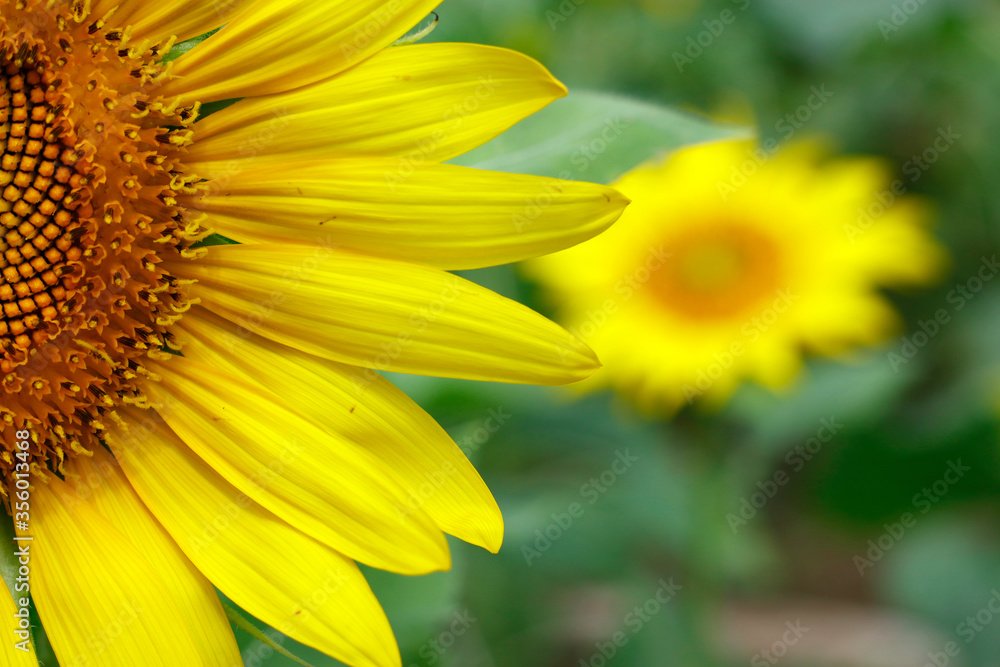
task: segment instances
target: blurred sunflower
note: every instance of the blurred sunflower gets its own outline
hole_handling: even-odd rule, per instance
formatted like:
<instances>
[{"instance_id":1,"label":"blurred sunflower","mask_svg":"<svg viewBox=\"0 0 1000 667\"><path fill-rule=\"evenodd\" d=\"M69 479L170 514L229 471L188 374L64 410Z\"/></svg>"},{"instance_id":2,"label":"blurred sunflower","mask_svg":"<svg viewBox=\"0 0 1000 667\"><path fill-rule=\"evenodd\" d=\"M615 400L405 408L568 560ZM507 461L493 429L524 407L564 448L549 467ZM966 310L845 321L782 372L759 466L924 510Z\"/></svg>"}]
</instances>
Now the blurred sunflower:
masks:
<instances>
[{"instance_id":1,"label":"blurred sunflower","mask_svg":"<svg viewBox=\"0 0 1000 667\"><path fill-rule=\"evenodd\" d=\"M500 510L473 467L436 423L374 370L510 382L563 383L583 379L599 365L590 349L538 314L446 272L533 257L590 237L617 219L626 201L609 187L567 184L529 234L520 234L510 220L530 201L554 187L545 179L489 173L439 164L495 136L566 92L539 63L507 50L454 43L385 48L430 12L437 0L306 1L0 0L0 222L2 427L5 498L30 552L30 593L62 665L236 665L241 657L214 586L247 611L289 636L352 665L398 665L400 659L388 622L354 561L409 575L449 568L445 532L496 552L504 533ZM0 652L17 665L35 660L6 640ZM226 24L194 49L171 46ZM209 116L200 104L247 98ZM245 245L211 245L210 230ZM3 598L7 624L16 623L10 596ZM16 607L28 604L19 582Z\"/></svg>"},{"instance_id":2,"label":"blurred sunflower","mask_svg":"<svg viewBox=\"0 0 1000 667\"><path fill-rule=\"evenodd\" d=\"M607 369L579 387L586 390L610 385L634 398L646 410L671 412L698 399L716 405L726 400L743 379L751 379L776 390L789 385L800 371L803 349L826 355L841 355L856 346L878 343L899 326L893 309L878 290L883 287L927 284L939 275L945 253L924 229L928 209L921 201L889 191L888 168L874 158L830 158L817 142L792 143L774 155L746 140L731 140L683 149L661 163L642 166L624 176L615 187L635 201L616 226L601 236L569 250L527 263L527 270L563 305L563 324L595 348ZM891 206L880 205L879 195L895 200Z\"/></svg>"}]
</instances>

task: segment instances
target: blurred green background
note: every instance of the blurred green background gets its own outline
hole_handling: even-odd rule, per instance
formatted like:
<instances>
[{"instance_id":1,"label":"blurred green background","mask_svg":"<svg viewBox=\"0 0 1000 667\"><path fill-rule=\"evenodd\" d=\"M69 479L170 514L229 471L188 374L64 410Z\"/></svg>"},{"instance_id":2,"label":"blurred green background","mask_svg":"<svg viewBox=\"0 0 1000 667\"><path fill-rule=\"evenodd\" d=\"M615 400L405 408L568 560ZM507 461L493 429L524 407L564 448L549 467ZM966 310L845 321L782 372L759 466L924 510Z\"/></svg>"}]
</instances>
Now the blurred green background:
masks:
<instances>
[{"instance_id":1,"label":"blurred green background","mask_svg":"<svg viewBox=\"0 0 1000 667\"><path fill-rule=\"evenodd\" d=\"M454 541L454 571L418 579L370 573L400 640L404 667L626 667L764 665L831 667L1000 666L1000 464L997 445L1000 404L1000 285L989 284L908 362L893 369L887 358L904 344L899 338L840 362L813 362L799 384L780 398L748 385L717 415L688 410L669 423L649 422L610 394L575 400L565 391L408 377L392 378L445 426L476 463L506 514L506 543L498 557ZM788 138L783 119L806 101L813 86L826 86L834 97L798 129L802 136L824 133L844 152L886 156L911 191L931 197L939 212L935 233L953 254L951 272L938 288L893 296L913 335L997 248L1000 186L1000 6L981 0L444 0L432 41L467 41L511 47L538 58L574 91L603 91L719 118L757 121L762 137ZM515 151L544 139L550 162L565 159L585 142L552 114L514 129L510 137L465 159L465 163L514 170L555 171ZM624 141L585 174L589 180L609 180L644 159L659 125L651 113L639 141ZM467 274L473 279L544 311L536 289L509 267ZM903 165L949 127L961 138L917 179L904 176ZM714 133L692 117L679 117L664 131L663 148ZM294 664L241 632L247 666ZM735 18L701 50L688 48L727 11ZM314 651L284 644L316 666L332 664Z\"/></svg>"}]
</instances>

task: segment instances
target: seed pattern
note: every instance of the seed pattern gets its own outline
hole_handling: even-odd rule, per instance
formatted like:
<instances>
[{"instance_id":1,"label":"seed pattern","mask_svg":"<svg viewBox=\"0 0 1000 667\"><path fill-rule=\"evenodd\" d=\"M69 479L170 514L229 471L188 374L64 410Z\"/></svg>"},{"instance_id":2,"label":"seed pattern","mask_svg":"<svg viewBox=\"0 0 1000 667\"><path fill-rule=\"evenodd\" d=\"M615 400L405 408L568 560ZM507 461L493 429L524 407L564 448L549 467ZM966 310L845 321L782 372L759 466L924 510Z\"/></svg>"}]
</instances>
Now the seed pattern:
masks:
<instances>
[{"instance_id":1,"label":"seed pattern","mask_svg":"<svg viewBox=\"0 0 1000 667\"><path fill-rule=\"evenodd\" d=\"M47 103L46 91L53 88L53 81L43 81L44 72L19 69L13 62L9 62L0 76L0 141L4 146L0 167L0 225L2 229L0 268L4 281L0 286L0 305L3 311L0 321L0 349L7 353L28 350L47 341L67 315L61 317L58 309L66 305L67 294L74 292L79 277L80 237L85 231L73 210L71 191L79 188L82 177L75 169L79 157L72 146L61 142L62 126L56 124L62 109L55 109Z\"/></svg>"}]
</instances>

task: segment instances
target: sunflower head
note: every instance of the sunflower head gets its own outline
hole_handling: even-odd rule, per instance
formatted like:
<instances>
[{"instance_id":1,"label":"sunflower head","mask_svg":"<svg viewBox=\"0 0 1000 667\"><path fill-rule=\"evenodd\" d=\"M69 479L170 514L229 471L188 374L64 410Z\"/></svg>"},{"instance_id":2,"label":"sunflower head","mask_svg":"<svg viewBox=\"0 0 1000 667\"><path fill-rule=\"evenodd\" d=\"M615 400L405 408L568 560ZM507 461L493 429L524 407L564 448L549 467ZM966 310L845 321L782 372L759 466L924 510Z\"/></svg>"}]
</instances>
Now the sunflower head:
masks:
<instances>
[{"instance_id":1,"label":"sunflower head","mask_svg":"<svg viewBox=\"0 0 1000 667\"><path fill-rule=\"evenodd\" d=\"M59 469L67 454L89 452L117 405L145 403L137 381L148 374L145 361L170 343L170 327L190 305L183 282L162 268L163 262L192 256L191 246L205 231L177 205L178 194L196 192L196 179L179 161L198 110L166 102L152 91L163 72L156 62L170 44L130 43L129 34L88 13L83 3L61 4L20 0L4 2L0 30L0 253L0 355L0 375L5 393L0 418L7 431L26 429L32 433L32 461L36 475ZM8 452L0 461L0 474L8 474L13 463Z\"/></svg>"},{"instance_id":2,"label":"sunflower head","mask_svg":"<svg viewBox=\"0 0 1000 667\"><path fill-rule=\"evenodd\" d=\"M496 173L442 164L494 137L567 92L539 63L508 50L462 44L391 45L434 9L435 0L224 0L0 0L0 457L0 491L21 537L32 544L31 596L60 664L240 665L239 649L215 589L286 635L355 666L394 666L401 662L390 627L356 562L408 575L449 568L447 533L496 552L504 536L501 511L468 459L442 429L377 371L556 385L587 377L599 365L590 348L538 314L449 272L519 261L589 238L615 222L627 200L608 187ZM542 195L547 201L526 232L516 221ZM121 614L131 614L128 627L106 642L107 627L120 627ZM216 246L203 242L212 230L235 243ZM6 619L14 619L13 598L0 593ZM209 116L201 104L237 100ZM174 42L206 35L169 57Z\"/></svg>"},{"instance_id":3,"label":"sunflower head","mask_svg":"<svg viewBox=\"0 0 1000 667\"><path fill-rule=\"evenodd\" d=\"M634 201L617 226L594 240L529 264L527 269L565 304L564 323L595 348L607 368L585 386L614 385L649 409L671 411L699 399L717 403L727 398L742 379L751 379L777 390L796 378L804 350L835 356L885 339L898 324L894 311L880 293L882 287L926 284L940 273L944 252L924 230L928 206L913 197L892 195L893 205L872 207L890 187L889 170L879 160L867 158L831 158L817 142L798 142L771 156L748 141L733 140L683 149L662 162L637 168L614 185Z\"/></svg>"}]
</instances>

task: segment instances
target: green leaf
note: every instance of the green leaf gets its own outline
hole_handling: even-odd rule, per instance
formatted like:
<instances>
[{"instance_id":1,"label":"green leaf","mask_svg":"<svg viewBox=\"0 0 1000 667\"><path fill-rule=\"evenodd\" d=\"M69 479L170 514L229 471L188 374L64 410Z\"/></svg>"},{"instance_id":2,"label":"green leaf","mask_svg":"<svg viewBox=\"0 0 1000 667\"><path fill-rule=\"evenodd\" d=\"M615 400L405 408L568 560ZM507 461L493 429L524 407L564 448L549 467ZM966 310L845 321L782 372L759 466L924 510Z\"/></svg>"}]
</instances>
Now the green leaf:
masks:
<instances>
[{"instance_id":1,"label":"green leaf","mask_svg":"<svg viewBox=\"0 0 1000 667\"><path fill-rule=\"evenodd\" d=\"M221 602L229 619L232 623L280 655L306 667L312 667L311 665L293 654L269 637L247 618L240 613L237 609L223 601Z\"/></svg>"},{"instance_id":2,"label":"green leaf","mask_svg":"<svg viewBox=\"0 0 1000 667\"><path fill-rule=\"evenodd\" d=\"M886 359L886 353L881 348L858 353L853 360L813 360L787 393L775 393L751 383L745 383L734 397L728 409L730 414L738 417L747 429L747 442L753 449L766 456L783 454L790 443L801 442L814 435L824 417L857 427L871 424L885 418L894 407L896 399L915 379L915 370L903 367L897 374Z\"/></svg>"},{"instance_id":3,"label":"green leaf","mask_svg":"<svg viewBox=\"0 0 1000 667\"><path fill-rule=\"evenodd\" d=\"M493 141L453 161L457 164L485 169L605 183L611 182L638 165L683 146L730 137L753 136L748 128L715 124L708 120L691 114L615 95L593 92L575 92L515 126Z\"/></svg>"},{"instance_id":4,"label":"green leaf","mask_svg":"<svg viewBox=\"0 0 1000 667\"><path fill-rule=\"evenodd\" d=\"M228 238L219 234L212 234L204 239L192 245L192 247L196 248L217 246L222 245L238 245L238 242Z\"/></svg>"},{"instance_id":5,"label":"green leaf","mask_svg":"<svg viewBox=\"0 0 1000 667\"><path fill-rule=\"evenodd\" d=\"M17 580L20 564L15 552L19 547L19 543L14 539L17 535L14 529L12 517L8 515L0 518L0 544L6 545L0 552L0 574L12 597L16 602L20 597L30 596L30 592L16 592ZM32 600L30 606L30 640L42 665L52 654L51 647L39 619ZM33 549L34 542L29 543Z\"/></svg>"},{"instance_id":6,"label":"green leaf","mask_svg":"<svg viewBox=\"0 0 1000 667\"><path fill-rule=\"evenodd\" d=\"M170 62L178 58L194 48L213 35L221 28L219 28L194 38L176 44L166 55L163 59L163 63Z\"/></svg>"},{"instance_id":7,"label":"green leaf","mask_svg":"<svg viewBox=\"0 0 1000 667\"><path fill-rule=\"evenodd\" d=\"M5 545L12 545L8 548L4 548L0 553L0 575L10 591L15 591L16 580L19 564L14 553L15 549L15 544L14 540L16 533L13 527L12 519L8 516L4 516L0 522L0 541Z\"/></svg>"},{"instance_id":8,"label":"green leaf","mask_svg":"<svg viewBox=\"0 0 1000 667\"><path fill-rule=\"evenodd\" d=\"M376 596L386 612L404 658L410 656L413 662L424 665L419 656L420 649L426 647L451 621L452 614L461 609L461 595L466 557L477 548L450 540L453 558L453 570L419 577L404 576L364 567L362 569Z\"/></svg>"}]
</instances>

